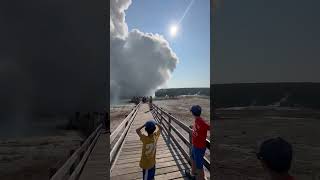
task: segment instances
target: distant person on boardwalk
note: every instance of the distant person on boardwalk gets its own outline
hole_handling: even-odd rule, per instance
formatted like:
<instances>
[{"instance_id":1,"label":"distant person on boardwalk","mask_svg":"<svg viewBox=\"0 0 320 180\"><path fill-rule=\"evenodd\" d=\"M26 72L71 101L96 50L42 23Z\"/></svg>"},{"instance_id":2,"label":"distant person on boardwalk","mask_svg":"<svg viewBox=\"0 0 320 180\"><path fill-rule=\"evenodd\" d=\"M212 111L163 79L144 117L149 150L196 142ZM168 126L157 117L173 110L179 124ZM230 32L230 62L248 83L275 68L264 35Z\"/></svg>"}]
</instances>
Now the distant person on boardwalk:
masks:
<instances>
[{"instance_id":1,"label":"distant person on boardwalk","mask_svg":"<svg viewBox=\"0 0 320 180\"><path fill-rule=\"evenodd\" d=\"M147 102L147 99L144 95L142 98L142 102L145 103Z\"/></svg>"},{"instance_id":2,"label":"distant person on boardwalk","mask_svg":"<svg viewBox=\"0 0 320 180\"><path fill-rule=\"evenodd\" d=\"M154 178L155 173L156 155L156 145L162 129L162 127L153 120L149 121L147 121L143 126L139 127L136 131L140 138L143 144L142 149L141 159L140 162L140 166L143 170L143 180L153 180ZM148 134L148 136L142 134L141 129L145 126L145 130ZM158 131L155 132L156 128L156 126L158 127Z\"/></svg>"},{"instance_id":3,"label":"distant person on boardwalk","mask_svg":"<svg viewBox=\"0 0 320 180\"><path fill-rule=\"evenodd\" d=\"M185 170L186 175L190 178L192 179L203 180L204 178L204 172L203 168L204 162L204 157L206 149L206 143L207 131L210 130L210 125L207 124L205 120L201 117L201 107L198 105L194 105L196 106L192 106L190 110L195 119L194 124L195 125L191 126L193 130L192 135L192 152L191 156L192 168L190 173L190 170Z\"/></svg>"},{"instance_id":4,"label":"distant person on boardwalk","mask_svg":"<svg viewBox=\"0 0 320 180\"><path fill-rule=\"evenodd\" d=\"M150 111L153 110L152 103L152 96L150 96L149 99L149 105Z\"/></svg>"},{"instance_id":5,"label":"distant person on boardwalk","mask_svg":"<svg viewBox=\"0 0 320 180\"><path fill-rule=\"evenodd\" d=\"M278 138L274 138L264 141L261 145L257 154L256 153L257 157L261 162L263 167L267 172L269 175L271 179L269 180L294 180L294 177L289 174L290 166L291 168L292 156L292 146L286 141L279 137Z\"/></svg>"}]
</instances>

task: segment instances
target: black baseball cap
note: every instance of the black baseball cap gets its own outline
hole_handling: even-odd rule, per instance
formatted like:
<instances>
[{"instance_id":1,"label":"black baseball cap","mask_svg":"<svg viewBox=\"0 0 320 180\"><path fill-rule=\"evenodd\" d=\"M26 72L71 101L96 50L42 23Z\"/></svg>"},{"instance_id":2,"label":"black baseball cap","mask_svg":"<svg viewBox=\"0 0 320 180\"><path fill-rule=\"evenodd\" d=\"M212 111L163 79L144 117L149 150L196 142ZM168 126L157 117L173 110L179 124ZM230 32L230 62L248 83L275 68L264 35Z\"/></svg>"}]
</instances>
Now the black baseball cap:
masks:
<instances>
[{"instance_id":1,"label":"black baseball cap","mask_svg":"<svg viewBox=\"0 0 320 180\"><path fill-rule=\"evenodd\" d=\"M257 158L265 162L268 167L272 170L277 172L280 173L288 172L291 166L292 156L293 153L291 144L279 137L277 138L272 138L267 140L262 143L257 154Z\"/></svg>"},{"instance_id":2,"label":"black baseball cap","mask_svg":"<svg viewBox=\"0 0 320 180\"><path fill-rule=\"evenodd\" d=\"M192 112L192 114L196 116L200 116L201 115L201 111L202 111L200 106L199 105L195 105L190 108L190 112Z\"/></svg>"}]
</instances>

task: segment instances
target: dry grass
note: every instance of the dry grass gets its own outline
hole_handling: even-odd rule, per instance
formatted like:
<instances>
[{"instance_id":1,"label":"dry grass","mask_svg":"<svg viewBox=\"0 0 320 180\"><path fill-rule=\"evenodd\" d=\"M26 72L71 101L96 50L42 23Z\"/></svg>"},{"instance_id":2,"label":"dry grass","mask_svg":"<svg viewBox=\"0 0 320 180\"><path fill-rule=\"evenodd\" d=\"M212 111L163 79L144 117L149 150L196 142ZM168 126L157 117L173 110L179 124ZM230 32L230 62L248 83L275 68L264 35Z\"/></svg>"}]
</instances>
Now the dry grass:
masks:
<instances>
[{"instance_id":1,"label":"dry grass","mask_svg":"<svg viewBox=\"0 0 320 180\"><path fill-rule=\"evenodd\" d=\"M294 153L294 158L292 166L292 173L299 179L312 179L312 172L320 172L320 142L318 139L320 132L318 128L320 124L319 116L320 112L315 111L295 110L293 111L279 110L217 110L217 114L221 117L214 121L214 130L215 145L214 152L216 175L223 178L228 179L239 176L249 177L253 179L261 179L266 175L260 163L256 158L255 153L259 142L267 138L281 136L293 145Z\"/></svg>"},{"instance_id":2,"label":"dry grass","mask_svg":"<svg viewBox=\"0 0 320 180\"><path fill-rule=\"evenodd\" d=\"M0 180L25 180L44 179L48 179L49 175L49 168L61 166L65 161L68 157L70 150L78 148L82 139L78 133L74 131L68 131L63 135L55 136L33 137L20 138L10 139L2 139L0 142Z\"/></svg>"},{"instance_id":3,"label":"dry grass","mask_svg":"<svg viewBox=\"0 0 320 180\"><path fill-rule=\"evenodd\" d=\"M111 132L124 120L127 115L131 112L135 105L132 103L128 103L128 104L113 106L111 107L110 112L110 124Z\"/></svg>"}]
</instances>

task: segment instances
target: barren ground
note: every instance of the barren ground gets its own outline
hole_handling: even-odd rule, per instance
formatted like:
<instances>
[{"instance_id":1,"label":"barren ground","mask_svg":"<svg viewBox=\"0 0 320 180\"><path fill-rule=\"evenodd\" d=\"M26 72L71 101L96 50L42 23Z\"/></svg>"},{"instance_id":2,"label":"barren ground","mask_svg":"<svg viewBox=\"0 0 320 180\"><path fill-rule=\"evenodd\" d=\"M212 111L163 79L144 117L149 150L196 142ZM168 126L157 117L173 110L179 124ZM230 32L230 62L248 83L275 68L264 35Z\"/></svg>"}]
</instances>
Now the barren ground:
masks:
<instances>
[{"instance_id":1,"label":"barren ground","mask_svg":"<svg viewBox=\"0 0 320 180\"><path fill-rule=\"evenodd\" d=\"M0 180L32 180L49 179L49 169L55 167L59 167L65 162L68 157L70 150L75 149L80 146L81 136L77 132L73 131L66 131L65 134L55 136L53 135L40 137L38 136L33 137L17 138L8 138L0 140Z\"/></svg>"},{"instance_id":2,"label":"barren ground","mask_svg":"<svg viewBox=\"0 0 320 180\"><path fill-rule=\"evenodd\" d=\"M200 105L202 108L202 115L201 115L210 125L210 101L209 97L194 97L190 96L192 97L186 97L175 99L162 100L154 101L155 104L163 108L169 112L178 119L182 121L187 125L189 125L193 124L193 122L194 118L190 112L190 107L193 105Z\"/></svg>"},{"instance_id":3,"label":"barren ground","mask_svg":"<svg viewBox=\"0 0 320 180\"><path fill-rule=\"evenodd\" d=\"M248 179L262 179L265 175L260 163L256 158L255 154L257 146L261 141L267 138L281 136L293 145L294 153L293 163L291 172L300 180L312 180L312 173L320 173L320 142L318 138L320 135L319 126L320 128L320 111L310 110L290 110L286 109L278 110L263 109L259 110L249 109L236 110L228 109L221 109L216 111L219 117L214 122L214 134L215 143L214 154L215 162L213 162L216 170L215 175L220 179L238 179L241 177Z\"/></svg>"},{"instance_id":4,"label":"barren ground","mask_svg":"<svg viewBox=\"0 0 320 180\"><path fill-rule=\"evenodd\" d=\"M126 115L127 115L131 112L135 105L136 104L130 103L126 103L128 104L118 105L111 106L110 113L110 124L111 132L116 129L117 126L125 119Z\"/></svg>"}]
</instances>

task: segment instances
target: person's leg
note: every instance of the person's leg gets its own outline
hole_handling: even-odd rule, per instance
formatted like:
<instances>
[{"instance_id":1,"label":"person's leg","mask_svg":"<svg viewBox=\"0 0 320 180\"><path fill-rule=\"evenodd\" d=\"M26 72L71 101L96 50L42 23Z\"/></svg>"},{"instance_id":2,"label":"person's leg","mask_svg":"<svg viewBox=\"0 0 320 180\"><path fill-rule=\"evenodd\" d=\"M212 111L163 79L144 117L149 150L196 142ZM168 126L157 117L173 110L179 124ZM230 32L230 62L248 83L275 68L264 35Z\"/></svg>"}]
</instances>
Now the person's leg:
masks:
<instances>
[{"instance_id":1,"label":"person's leg","mask_svg":"<svg viewBox=\"0 0 320 180\"><path fill-rule=\"evenodd\" d=\"M203 167L202 169L198 169L198 173L197 173L199 178L197 179L201 180L204 180L204 172Z\"/></svg>"},{"instance_id":2,"label":"person's leg","mask_svg":"<svg viewBox=\"0 0 320 180\"><path fill-rule=\"evenodd\" d=\"M148 175L149 177L146 179L150 180L154 180L155 172L155 166L153 167L150 169L149 168Z\"/></svg>"},{"instance_id":3,"label":"person's leg","mask_svg":"<svg viewBox=\"0 0 320 180\"><path fill-rule=\"evenodd\" d=\"M191 168L192 172L191 170L193 176L194 175L196 174L196 164L195 159L196 155L195 157L196 153L196 149L193 147L192 146L191 164L192 168L191 166L192 170Z\"/></svg>"},{"instance_id":4,"label":"person's leg","mask_svg":"<svg viewBox=\"0 0 320 180\"><path fill-rule=\"evenodd\" d=\"M204 158L205 150L207 149L203 148L205 149L198 149L197 147L196 152L195 158L197 179L202 180L204 180L204 169L203 171Z\"/></svg>"},{"instance_id":5,"label":"person's leg","mask_svg":"<svg viewBox=\"0 0 320 180\"><path fill-rule=\"evenodd\" d=\"M143 179L145 179L145 171L147 170L143 169Z\"/></svg>"},{"instance_id":6,"label":"person's leg","mask_svg":"<svg viewBox=\"0 0 320 180\"><path fill-rule=\"evenodd\" d=\"M145 169L144 171L144 175L143 180L148 180L149 173L149 169Z\"/></svg>"},{"instance_id":7,"label":"person's leg","mask_svg":"<svg viewBox=\"0 0 320 180\"><path fill-rule=\"evenodd\" d=\"M190 158L191 162L191 171L188 169L185 170L186 175L190 178L193 179L195 179L196 170L195 155L194 147L192 147L191 156Z\"/></svg>"},{"instance_id":8,"label":"person's leg","mask_svg":"<svg viewBox=\"0 0 320 180\"><path fill-rule=\"evenodd\" d=\"M192 167L192 175L195 175L196 171L196 167L195 162L192 158L192 165L191 163Z\"/></svg>"}]
</instances>

